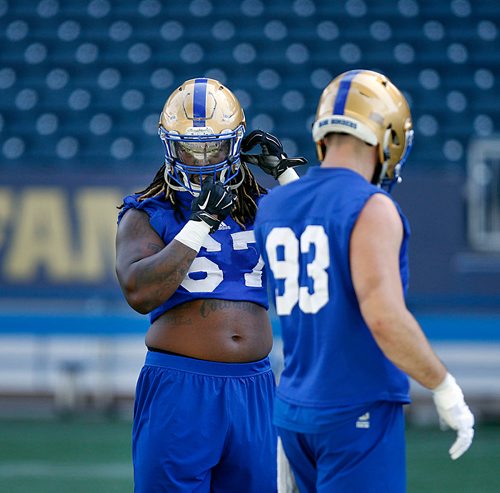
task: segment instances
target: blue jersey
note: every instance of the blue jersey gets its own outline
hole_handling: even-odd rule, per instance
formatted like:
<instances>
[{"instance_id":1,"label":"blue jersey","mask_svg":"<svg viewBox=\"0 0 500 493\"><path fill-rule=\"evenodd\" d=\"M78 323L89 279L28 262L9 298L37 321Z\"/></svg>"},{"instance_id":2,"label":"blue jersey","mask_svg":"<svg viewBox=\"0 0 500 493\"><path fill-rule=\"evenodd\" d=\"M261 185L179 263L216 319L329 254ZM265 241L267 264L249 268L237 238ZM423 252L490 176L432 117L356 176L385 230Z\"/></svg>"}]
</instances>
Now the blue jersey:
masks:
<instances>
[{"instance_id":1,"label":"blue jersey","mask_svg":"<svg viewBox=\"0 0 500 493\"><path fill-rule=\"evenodd\" d=\"M255 225L257 243L266 263L282 329L284 360L284 369L280 379L277 396L291 411L303 406L315 411L321 420L327 407L353 406L374 401L409 402L409 386L407 376L401 371L382 353L360 313L350 273L349 244L354 224L367 201L374 193L386 193L369 183L360 175L348 169L314 167L302 179L271 191L261 202ZM406 292L408 277L407 248L410 226L397 205L405 231L400 253L401 282Z\"/></svg>"},{"instance_id":2,"label":"blue jersey","mask_svg":"<svg viewBox=\"0 0 500 493\"><path fill-rule=\"evenodd\" d=\"M161 305L150 313L151 322L170 309L180 304L198 299L217 298L217 299L254 302L268 309L266 282L263 271L263 261L256 248L253 225L248 224L246 229L242 229L232 218L228 217L221 224L218 231L208 236L183 281L174 294ZM190 213L190 207L193 196L187 192L176 192L176 196L185 219L176 214L171 203L167 201L161 196L140 201L137 194L125 197L124 206L120 213L118 221L122 218L126 211L132 208L146 212L149 217L151 226L166 244L170 243L186 223Z\"/></svg>"}]
</instances>

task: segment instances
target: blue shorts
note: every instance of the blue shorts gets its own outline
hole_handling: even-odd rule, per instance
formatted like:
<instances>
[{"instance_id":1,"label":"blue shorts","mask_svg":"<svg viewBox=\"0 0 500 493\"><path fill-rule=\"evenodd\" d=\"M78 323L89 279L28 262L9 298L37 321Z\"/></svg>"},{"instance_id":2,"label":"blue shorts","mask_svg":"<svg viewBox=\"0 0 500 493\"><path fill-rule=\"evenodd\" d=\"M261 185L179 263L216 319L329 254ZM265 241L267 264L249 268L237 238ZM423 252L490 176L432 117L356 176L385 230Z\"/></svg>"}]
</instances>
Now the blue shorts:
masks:
<instances>
[{"instance_id":1,"label":"blue shorts","mask_svg":"<svg viewBox=\"0 0 500 493\"><path fill-rule=\"evenodd\" d=\"M319 433L303 433L278 427L278 433L282 440L283 446L293 471L297 485L301 493L315 492L322 493L406 493L406 464L403 408L401 403L385 402L375 402L336 416L336 422L326 431Z\"/></svg>"},{"instance_id":2,"label":"blue shorts","mask_svg":"<svg viewBox=\"0 0 500 493\"><path fill-rule=\"evenodd\" d=\"M277 436L272 421L272 406L275 382L268 358L253 363L220 363L149 351L138 381L135 401L132 445L133 453L135 493L181 492L273 493L277 492Z\"/></svg>"}]
</instances>

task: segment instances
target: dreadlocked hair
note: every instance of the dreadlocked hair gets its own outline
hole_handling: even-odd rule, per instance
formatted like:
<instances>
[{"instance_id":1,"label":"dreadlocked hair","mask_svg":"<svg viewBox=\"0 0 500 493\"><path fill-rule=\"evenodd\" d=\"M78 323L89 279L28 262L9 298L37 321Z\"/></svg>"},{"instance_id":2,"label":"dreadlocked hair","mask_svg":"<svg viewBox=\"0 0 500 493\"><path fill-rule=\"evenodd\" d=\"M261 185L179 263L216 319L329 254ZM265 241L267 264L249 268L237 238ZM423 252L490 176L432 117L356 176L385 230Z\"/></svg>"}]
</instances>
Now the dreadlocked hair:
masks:
<instances>
[{"instance_id":1,"label":"dreadlocked hair","mask_svg":"<svg viewBox=\"0 0 500 493\"><path fill-rule=\"evenodd\" d=\"M242 160L241 164L242 172L246 173L243 183L234 191L237 199L236 204L231 213L233 219L242 229L246 229L245 224L254 222L257 210L257 198L268 193L266 189L257 182L253 174L246 164ZM230 181L238 180L238 176L237 176Z\"/></svg>"},{"instance_id":2,"label":"dreadlocked hair","mask_svg":"<svg viewBox=\"0 0 500 493\"><path fill-rule=\"evenodd\" d=\"M242 160L240 168L245 175L244 179L240 186L232 192L236 195L235 205L230 215L233 219L242 229L246 229L246 224L254 222L257 210L257 198L263 195L267 194L267 190L256 181L255 177L246 164ZM164 174L165 170L165 164L163 164L156 174L153 180L144 190L137 192L138 196L138 201L143 201L149 198L157 197L164 194L164 200L171 203L176 217L185 220L185 216L176 199L175 191L168 186L165 180ZM228 183L237 182L240 176L238 175ZM119 207L119 209L123 208L124 202Z\"/></svg>"}]
</instances>

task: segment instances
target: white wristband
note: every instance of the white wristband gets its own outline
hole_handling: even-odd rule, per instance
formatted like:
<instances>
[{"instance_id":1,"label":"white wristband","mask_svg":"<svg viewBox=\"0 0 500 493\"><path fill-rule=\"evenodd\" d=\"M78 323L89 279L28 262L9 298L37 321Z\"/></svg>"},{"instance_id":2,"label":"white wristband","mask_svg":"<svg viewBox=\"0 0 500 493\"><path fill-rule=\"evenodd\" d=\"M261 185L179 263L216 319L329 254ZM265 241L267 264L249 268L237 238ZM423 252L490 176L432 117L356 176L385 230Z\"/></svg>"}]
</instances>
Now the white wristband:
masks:
<instances>
[{"instance_id":1,"label":"white wristband","mask_svg":"<svg viewBox=\"0 0 500 493\"><path fill-rule=\"evenodd\" d=\"M297 180L299 177L295 170L292 168L287 168L282 174L277 177L278 181L280 185L285 185L292 182Z\"/></svg>"},{"instance_id":2,"label":"white wristband","mask_svg":"<svg viewBox=\"0 0 500 493\"><path fill-rule=\"evenodd\" d=\"M181 230L174 238L176 240L182 243L197 252L200 250L204 242L210 231L210 227L207 223L200 221L189 220Z\"/></svg>"}]
</instances>

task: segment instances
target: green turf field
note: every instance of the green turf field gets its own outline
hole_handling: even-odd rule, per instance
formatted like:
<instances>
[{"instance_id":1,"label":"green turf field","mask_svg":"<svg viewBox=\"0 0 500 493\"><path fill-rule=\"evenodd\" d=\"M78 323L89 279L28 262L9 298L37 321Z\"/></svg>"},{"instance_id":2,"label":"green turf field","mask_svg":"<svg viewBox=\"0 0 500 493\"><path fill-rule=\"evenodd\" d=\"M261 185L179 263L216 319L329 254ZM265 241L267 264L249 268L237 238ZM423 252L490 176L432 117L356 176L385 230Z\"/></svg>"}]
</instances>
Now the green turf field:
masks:
<instances>
[{"instance_id":1,"label":"green turf field","mask_svg":"<svg viewBox=\"0 0 500 493\"><path fill-rule=\"evenodd\" d=\"M130 423L122 421L17 421L5 420L0 422L0 492L17 493L35 492L40 493L123 493L132 491L132 477L130 447ZM453 439L453 432L441 432L435 428L410 428L407 433L408 447L408 493L500 493L500 425L480 426L476 432L476 439L468 453L455 463L448 458L447 450Z\"/></svg>"}]
</instances>

